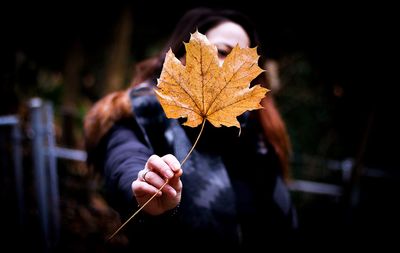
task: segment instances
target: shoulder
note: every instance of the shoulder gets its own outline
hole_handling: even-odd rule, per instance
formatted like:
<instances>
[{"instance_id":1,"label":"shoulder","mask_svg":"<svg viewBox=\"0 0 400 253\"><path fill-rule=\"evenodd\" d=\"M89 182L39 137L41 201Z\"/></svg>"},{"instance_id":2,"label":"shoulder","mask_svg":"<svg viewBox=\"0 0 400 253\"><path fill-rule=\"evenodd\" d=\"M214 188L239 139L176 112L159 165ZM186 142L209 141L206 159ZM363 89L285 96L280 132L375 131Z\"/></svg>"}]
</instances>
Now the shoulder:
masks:
<instances>
[{"instance_id":1,"label":"shoulder","mask_svg":"<svg viewBox=\"0 0 400 253\"><path fill-rule=\"evenodd\" d=\"M115 124L122 120L136 118L152 118L155 114L159 114L161 107L154 93L153 88L154 86L146 82L125 90L124 90L111 93L96 102L87 113L84 119L84 134L86 150L89 152L97 147L100 141L111 129Z\"/></svg>"},{"instance_id":2,"label":"shoulder","mask_svg":"<svg viewBox=\"0 0 400 253\"><path fill-rule=\"evenodd\" d=\"M130 91L130 96L133 115L138 124L145 129L156 127L160 129L166 127L167 121L164 111L154 91L154 85L148 83L144 83L137 86Z\"/></svg>"},{"instance_id":3,"label":"shoulder","mask_svg":"<svg viewBox=\"0 0 400 253\"><path fill-rule=\"evenodd\" d=\"M121 119L131 117L132 113L130 95L131 89L126 89L128 90L114 92L104 97L93 105L93 107L89 110L84 119L84 130L85 144L88 151L96 147L100 140L111 128L115 123Z\"/></svg>"}]
</instances>

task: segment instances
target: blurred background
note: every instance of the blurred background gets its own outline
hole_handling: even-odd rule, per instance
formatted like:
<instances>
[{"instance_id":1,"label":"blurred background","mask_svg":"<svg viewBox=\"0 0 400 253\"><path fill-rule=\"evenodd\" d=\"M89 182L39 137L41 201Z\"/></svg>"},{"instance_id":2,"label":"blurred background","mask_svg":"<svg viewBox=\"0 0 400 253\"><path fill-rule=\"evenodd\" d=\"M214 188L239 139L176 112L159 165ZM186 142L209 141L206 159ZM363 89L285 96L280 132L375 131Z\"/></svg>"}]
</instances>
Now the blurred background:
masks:
<instances>
[{"instance_id":1,"label":"blurred background","mask_svg":"<svg viewBox=\"0 0 400 253\"><path fill-rule=\"evenodd\" d=\"M287 124L293 146L291 193L299 216L299 248L311 249L339 245L371 245L386 246L394 243L400 223L398 201L400 174L397 158L399 139L399 123L395 123L396 107L395 82L388 76L395 71L390 59L395 52L389 47L396 43L388 36L393 33L395 21L390 6L340 4L336 2L320 4L291 3L287 1L258 3L254 2L239 3L227 1L206 0L184 3L137 1L116 1L105 3L13 3L0 3L0 162L1 166L0 179L1 213L3 233L2 245L23 249L52 250L63 252L88 251L106 252L119 250L126 242L123 233L114 245L104 245L103 240L114 231L120 222L117 215L102 198L101 178L85 166L82 125L84 115L94 102L109 92L125 88L129 85L135 63L158 52L178 20L187 9L198 6L213 6L239 9L252 18L258 26L269 63L264 68L270 71L273 82L272 92Z\"/></svg>"}]
</instances>

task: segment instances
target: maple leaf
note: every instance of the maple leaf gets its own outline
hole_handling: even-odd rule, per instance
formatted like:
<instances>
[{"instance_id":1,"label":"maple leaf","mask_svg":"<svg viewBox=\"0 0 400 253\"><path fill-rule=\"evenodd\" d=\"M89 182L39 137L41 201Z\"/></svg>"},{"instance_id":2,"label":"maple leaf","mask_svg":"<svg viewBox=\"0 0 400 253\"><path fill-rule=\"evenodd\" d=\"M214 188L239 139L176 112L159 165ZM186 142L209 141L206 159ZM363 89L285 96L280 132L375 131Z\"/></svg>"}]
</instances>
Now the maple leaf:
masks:
<instances>
[{"instance_id":1,"label":"maple leaf","mask_svg":"<svg viewBox=\"0 0 400 253\"><path fill-rule=\"evenodd\" d=\"M189 42L185 43L186 53L186 67L177 59L171 50L168 51L155 92L168 118L177 118L184 117L188 120L183 124L194 128L206 120L216 127L223 125L241 127L236 117L246 111L262 108L260 101L269 90L258 85L250 87L250 82L264 71L257 65L259 57L255 48L240 48L237 44L224 61L223 65L219 66L218 56L216 47L209 42L206 36L196 31L191 37Z\"/></svg>"}]
</instances>

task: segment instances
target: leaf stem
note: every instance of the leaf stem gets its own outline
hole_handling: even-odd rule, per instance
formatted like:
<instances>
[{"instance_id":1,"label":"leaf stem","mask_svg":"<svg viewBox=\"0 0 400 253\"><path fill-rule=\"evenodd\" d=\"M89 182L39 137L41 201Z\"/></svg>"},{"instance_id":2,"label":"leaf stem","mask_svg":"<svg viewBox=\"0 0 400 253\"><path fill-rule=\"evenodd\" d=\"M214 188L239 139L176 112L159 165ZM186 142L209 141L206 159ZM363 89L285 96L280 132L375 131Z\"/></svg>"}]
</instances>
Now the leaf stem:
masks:
<instances>
[{"instance_id":1,"label":"leaf stem","mask_svg":"<svg viewBox=\"0 0 400 253\"><path fill-rule=\"evenodd\" d=\"M186 156L181 163L181 167L184 164L194 149L198 142L203 131L205 124L206 120L204 117L202 124L201 129L192 147Z\"/></svg>"},{"instance_id":2,"label":"leaf stem","mask_svg":"<svg viewBox=\"0 0 400 253\"><path fill-rule=\"evenodd\" d=\"M160 192L169 181L168 178L164 183L158 190L158 191L149 198L137 211L133 214L117 229L107 240L108 241L112 239L124 226L140 212L155 196Z\"/></svg>"},{"instance_id":3,"label":"leaf stem","mask_svg":"<svg viewBox=\"0 0 400 253\"><path fill-rule=\"evenodd\" d=\"M166 179L166 180L162 186L158 189L156 193L155 193L134 213L111 235L107 240L108 241L110 241L126 224L132 219L159 193L169 181L169 179ZM181 163L181 166L186 162L190 155L193 151L199 140L202 133L203 132L206 120L205 117L202 122L201 130L200 131L192 147Z\"/></svg>"}]
</instances>

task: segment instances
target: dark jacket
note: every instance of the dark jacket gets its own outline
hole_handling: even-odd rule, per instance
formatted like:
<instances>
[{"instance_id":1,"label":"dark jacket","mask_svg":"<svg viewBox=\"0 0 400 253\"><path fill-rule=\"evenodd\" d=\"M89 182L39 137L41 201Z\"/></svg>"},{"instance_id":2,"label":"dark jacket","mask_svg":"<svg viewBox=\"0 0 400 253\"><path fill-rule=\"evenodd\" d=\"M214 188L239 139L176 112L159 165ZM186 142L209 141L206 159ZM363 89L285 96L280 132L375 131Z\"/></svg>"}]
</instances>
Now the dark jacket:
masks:
<instances>
[{"instance_id":1,"label":"dark jacket","mask_svg":"<svg viewBox=\"0 0 400 253\"><path fill-rule=\"evenodd\" d=\"M183 185L182 200L178 207L165 214L154 217L142 213L128 224L126 230L134 247L148 245L158 246L167 245L177 241L200 248L219 247L236 249L254 247L263 247L270 244L274 245L288 242L296 225L296 217L289 193L282 178L277 157L273 149L265 140L258 122L251 113L244 113L239 119L241 126L241 135L238 128L216 128L207 124L196 148L182 168L184 172L181 178ZM170 153L174 155L181 161L189 151L200 129L183 127L180 121L166 118L162 109L156 98L147 86L132 90L130 94L134 117L119 120L107 133L91 156L97 167L104 168L108 200L121 214L124 221L138 208L132 193L131 184L137 177L139 171L143 169L148 158L153 154L161 156Z\"/></svg>"}]
</instances>

